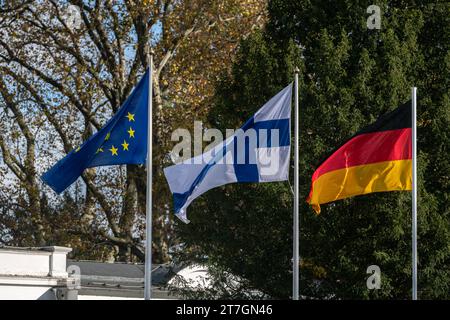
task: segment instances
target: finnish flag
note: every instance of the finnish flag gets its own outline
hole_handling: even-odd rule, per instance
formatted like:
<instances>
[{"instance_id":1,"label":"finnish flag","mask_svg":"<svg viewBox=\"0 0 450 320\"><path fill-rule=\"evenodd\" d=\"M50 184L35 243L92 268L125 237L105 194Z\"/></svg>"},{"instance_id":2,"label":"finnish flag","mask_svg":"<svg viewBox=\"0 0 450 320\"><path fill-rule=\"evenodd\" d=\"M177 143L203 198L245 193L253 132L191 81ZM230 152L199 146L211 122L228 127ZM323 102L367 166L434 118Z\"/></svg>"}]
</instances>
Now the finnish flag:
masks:
<instances>
[{"instance_id":1,"label":"finnish flag","mask_svg":"<svg viewBox=\"0 0 450 320\"><path fill-rule=\"evenodd\" d=\"M216 187L231 183L248 182L271 182L288 180L289 172L290 148L290 125L292 90L292 83L272 98L249 119L240 129L236 130L234 134L204 153L164 169L164 173L173 196L175 213L183 222L188 223L186 209L192 201L207 191Z\"/></svg>"}]
</instances>

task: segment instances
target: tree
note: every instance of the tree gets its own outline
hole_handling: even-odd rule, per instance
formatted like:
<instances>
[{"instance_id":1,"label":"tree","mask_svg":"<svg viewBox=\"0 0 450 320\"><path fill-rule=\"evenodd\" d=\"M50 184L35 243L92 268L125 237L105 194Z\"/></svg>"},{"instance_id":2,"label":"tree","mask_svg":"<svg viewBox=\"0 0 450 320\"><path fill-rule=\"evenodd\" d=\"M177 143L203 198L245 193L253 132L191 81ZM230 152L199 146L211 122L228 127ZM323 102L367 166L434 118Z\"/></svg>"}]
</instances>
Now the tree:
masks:
<instances>
[{"instance_id":1,"label":"tree","mask_svg":"<svg viewBox=\"0 0 450 320\"><path fill-rule=\"evenodd\" d=\"M418 86L419 210L419 297L448 299L450 290L450 212L448 207L449 187L448 130L450 126L448 72L450 57L448 28L446 22L449 4L423 1L378 1L382 14L381 29L368 30L366 10L371 1L291 1L271 0L269 4L269 23L263 34L257 33L242 42L237 60L228 76L217 90L215 107L210 111L210 120L221 128L237 127L270 97L293 79L293 66L300 66L300 199L306 199L309 192L311 175L322 157L362 127L374 121L377 117L410 98L410 86ZM407 299L411 297L411 198L408 192L389 192L356 197L324 205L320 215L315 215L304 201L300 201L300 255L301 295L323 298L388 298ZM274 298L287 298L291 295L292 219L292 198L288 183L255 185L231 185L209 192L193 203L189 213L192 225L180 225L176 228L187 246L178 258L182 261L193 260L249 280L248 290L257 289ZM381 290L369 291L366 286L366 270L372 264L381 268Z\"/></svg>"},{"instance_id":2,"label":"tree","mask_svg":"<svg viewBox=\"0 0 450 320\"><path fill-rule=\"evenodd\" d=\"M125 100L148 65L146 47L150 45L155 55L154 80L154 154L155 199L153 208L154 220L154 255L156 262L166 261L171 237L172 217L167 209L170 198L161 170L168 162L167 156L171 129L187 119L177 116L177 109L191 110L192 114L203 114L212 92L212 83L218 72L230 64L223 63L222 56L232 57L238 40L265 21L265 1L251 0L242 1L228 0L208 1L198 0L174 1L170 0L96 1L71 0L66 2L51 0L40 1L16 0L0 4L0 15L0 147L3 163L1 193L5 203L0 221L5 233L0 240L11 245L40 245L56 243L73 246L80 255L95 257L99 251L101 259L143 260L143 238L145 207L145 167L128 165L117 168L87 169L81 180L62 197L57 197L39 181L40 174L101 127ZM56 235L65 233L64 239Z\"/></svg>"}]
</instances>

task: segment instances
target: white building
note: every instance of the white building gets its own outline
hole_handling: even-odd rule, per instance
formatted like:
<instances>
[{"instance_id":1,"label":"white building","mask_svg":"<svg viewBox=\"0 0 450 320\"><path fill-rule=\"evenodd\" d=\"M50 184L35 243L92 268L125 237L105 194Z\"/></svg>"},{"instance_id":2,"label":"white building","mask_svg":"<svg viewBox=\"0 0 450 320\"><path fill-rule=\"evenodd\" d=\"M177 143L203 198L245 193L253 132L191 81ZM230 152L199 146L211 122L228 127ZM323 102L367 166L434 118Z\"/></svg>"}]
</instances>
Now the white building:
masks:
<instances>
[{"instance_id":1,"label":"white building","mask_svg":"<svg viewBox=\"0 0 450 320\"><path fill-rule=\"evenodd\" d=\"M67 260L67 254L72 251L70 248L53 246L49 247L34 248L0 247L0 300L92 300L143 299L144 293L144 265L128 263L108 263L93 261L83 261ZM203 274L189 268L181 269L172 265L152 265L152 299L177 299L166 288L172 278L178 274L189 279Z\"/></svg>"},{"instance_id":2,"label":"white building","mask_svg":"<svg viewBox=\"0 0 450 320\"><path fill-rule=\"evenodd\" d=\"M73 299L74 292L70 289L72 280L69 280L66 268L66 256L71 250L70 248L51 246L52 247L32 248L0 247L0 300L19 300L17 299L40 300Z\"/></svg>"}]
</instances>

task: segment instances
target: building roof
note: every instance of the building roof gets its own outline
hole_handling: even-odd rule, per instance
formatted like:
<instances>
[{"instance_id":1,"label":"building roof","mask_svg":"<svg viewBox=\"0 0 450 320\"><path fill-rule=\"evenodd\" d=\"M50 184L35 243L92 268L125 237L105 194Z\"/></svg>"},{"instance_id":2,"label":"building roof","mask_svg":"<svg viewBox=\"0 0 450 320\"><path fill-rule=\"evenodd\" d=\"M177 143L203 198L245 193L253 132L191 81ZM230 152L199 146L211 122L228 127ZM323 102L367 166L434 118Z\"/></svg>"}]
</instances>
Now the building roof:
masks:
<instances>
[{"instance_id":1,"label":"building roof","mask_svg":"<svg viewBox=\"0 0 450 320\"><path fill-rule=\"evenodd\" d=\"M110 296L123 297L142 298L144 294L144 264L118 263L108 263L93 261L82 261L68 260L67 263L69 270L74 270L73 266L80 268L81 280L81 288L78 293L79 295L98 296ZM165 264L167 265L152 265L152 290L154 298L173 299L173 296L169 296L169 292L165 288L168 282L179 270L176 266Z\"/></svg>"}]
</instances>

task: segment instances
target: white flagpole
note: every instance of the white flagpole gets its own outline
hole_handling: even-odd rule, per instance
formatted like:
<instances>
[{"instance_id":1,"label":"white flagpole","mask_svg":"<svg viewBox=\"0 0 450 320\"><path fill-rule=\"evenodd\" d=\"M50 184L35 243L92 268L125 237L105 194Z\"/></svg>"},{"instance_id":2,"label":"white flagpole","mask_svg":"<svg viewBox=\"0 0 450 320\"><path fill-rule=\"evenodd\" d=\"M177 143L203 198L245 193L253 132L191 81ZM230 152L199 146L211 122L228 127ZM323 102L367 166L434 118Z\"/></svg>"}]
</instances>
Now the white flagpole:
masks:
<instances>
[{"instance_id":1,"label":"white flagpole","mask_svg":"<svg viewBox=\"0 0 450 320\"><path fill-rule=\"evenodd\" d=\"M146 163L147 177L146 204L146 246L145 250L144 295L145 300L151 300L152 258L152 109L153 71L153 54L148 47L148 50L149 81L148 104L148 112L147 149L147 159Z\"/></svg>"},{"instance_id":2,"label":"white flagpole","mask_svg":"<svg viewBox=\"0 0 450 320\"><path fill-rule=\"evenodd\" d=\"M412 91L412 299L417 301L417 144L417 138L416 115L417 103L416 96L417 92L417 88L413 86Z\"/></svg>"},{"instance_id":3,"label":"white flagpole","mask_svg":"<svg viewBox=\"0 0 450 320\"><path fill-rule=\"evenodd\" d=\"M295 102L295 136L294 159L294 206L293 229L293 300L299 300L299 112L298 89L298 76L299 70L297 67L295 70L294 98Z\"/></svg>"}]
</instances>

